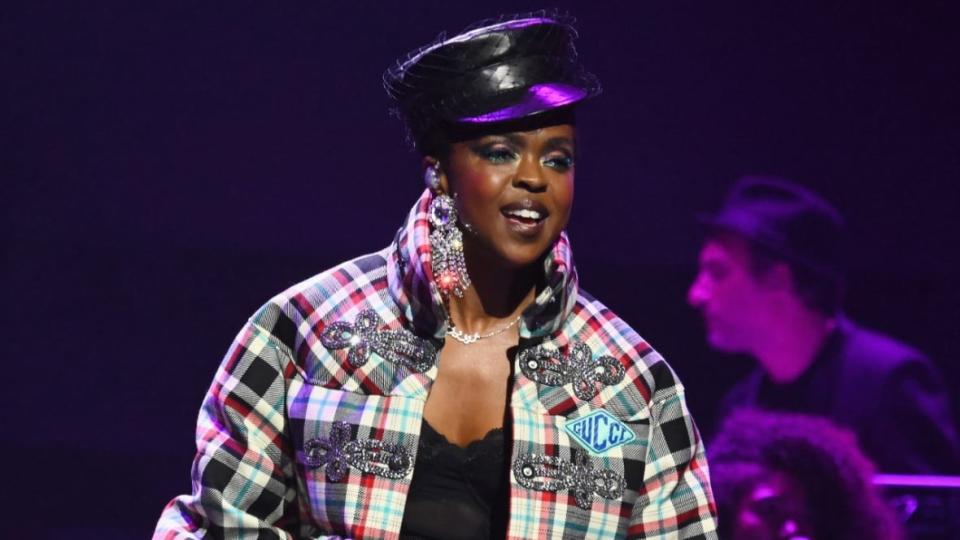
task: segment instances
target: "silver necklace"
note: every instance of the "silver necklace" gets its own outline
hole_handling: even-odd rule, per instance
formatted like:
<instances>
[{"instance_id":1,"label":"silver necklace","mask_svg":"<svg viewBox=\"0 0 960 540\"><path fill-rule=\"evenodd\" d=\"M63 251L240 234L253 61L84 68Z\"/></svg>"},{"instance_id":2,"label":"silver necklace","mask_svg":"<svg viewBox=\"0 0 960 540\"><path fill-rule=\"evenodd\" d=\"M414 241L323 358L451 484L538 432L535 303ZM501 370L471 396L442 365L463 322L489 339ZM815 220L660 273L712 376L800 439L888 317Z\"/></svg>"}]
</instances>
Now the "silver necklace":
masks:
<instances>
[{"instance_id":1,"label":"silver necklace","mask_svg":"<svg viewBox=\"0 0 960 540\"><path fill-rule=\"evenodd\" d=\"M456 340L466 345L472 344L480 340L498 335L510 329L520 321L522 314L517 316L513 321L497 330L485 334L461 332L458 328L454 326L452 319L448 319L448 329L447 336L451 337Z\"/></svg>"}]
</instances>

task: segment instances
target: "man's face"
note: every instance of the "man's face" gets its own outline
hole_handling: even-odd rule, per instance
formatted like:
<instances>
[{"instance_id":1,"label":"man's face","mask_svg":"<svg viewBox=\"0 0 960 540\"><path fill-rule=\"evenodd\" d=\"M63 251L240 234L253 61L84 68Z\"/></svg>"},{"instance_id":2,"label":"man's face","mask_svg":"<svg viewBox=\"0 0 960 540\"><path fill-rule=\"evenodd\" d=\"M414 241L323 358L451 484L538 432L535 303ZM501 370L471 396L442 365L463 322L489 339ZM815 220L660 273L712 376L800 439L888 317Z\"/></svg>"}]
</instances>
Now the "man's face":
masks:
<instances>
[{"instance_id":1,"label":"man's face","mask_svg":"<svg viewBox=\"0 0 960 540\"><path fill-rule=\"evenodd\" d=\"M770 289L750 272L751 255L747 241L738 235L730 233L720 233L709 238L700 252L698 273L689 290L687 300L690 305L700 310L705 323L708 343L718 350L733 353L751 353L756 342L765 333L765 324L770 320L769 301Z\"/></svg>"}]
</instances>

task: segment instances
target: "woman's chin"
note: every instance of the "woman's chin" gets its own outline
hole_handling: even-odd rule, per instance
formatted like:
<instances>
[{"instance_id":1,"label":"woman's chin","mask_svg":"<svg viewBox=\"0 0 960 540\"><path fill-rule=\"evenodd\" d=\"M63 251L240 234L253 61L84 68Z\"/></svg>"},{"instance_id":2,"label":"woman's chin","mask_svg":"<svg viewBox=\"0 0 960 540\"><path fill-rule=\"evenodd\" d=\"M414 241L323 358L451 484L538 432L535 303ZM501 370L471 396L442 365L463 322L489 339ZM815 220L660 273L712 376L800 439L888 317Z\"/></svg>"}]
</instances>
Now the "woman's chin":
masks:
<instances>
[{"instance_id":1,"label":"woman's chin","mask_svg":"<svg viewBox=\"0 0 960 540\"><path fill-rule=\"evenodd\" d=\"M534 265L540 265L544 256L550 249L553 243L546 245L525 245L503 250L499 254L499 258L503 267L513 269L518 271L526 269Z\"/></svg>"},{"instance_id":2,"label":"woman's chin","mask_svg":"<svg viewBox=\"0 0 960 540\"><path fill-rule=\"evenodd\" d=\"M533 265L540 265L544 255L548 253L560 235L560 231L554 234L546 231L535 239L519 238L513 238L508 235L503 235L495 242L482 240L476 237L469 240L465 237L465 248L468 265L471 273L497 269L501 271L506 270L521 271L527 269Z\"/></svg>"}]
</instances>

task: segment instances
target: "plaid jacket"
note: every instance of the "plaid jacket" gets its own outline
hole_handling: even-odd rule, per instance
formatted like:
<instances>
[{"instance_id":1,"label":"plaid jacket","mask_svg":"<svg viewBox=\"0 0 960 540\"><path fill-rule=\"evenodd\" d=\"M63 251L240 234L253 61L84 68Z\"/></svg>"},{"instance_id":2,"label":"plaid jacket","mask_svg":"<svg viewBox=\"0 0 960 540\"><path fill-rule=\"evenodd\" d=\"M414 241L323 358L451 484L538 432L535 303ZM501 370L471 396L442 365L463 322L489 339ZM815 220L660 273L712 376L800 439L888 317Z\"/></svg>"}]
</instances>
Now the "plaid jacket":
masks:
<instances>
[{"instance_id":1,"label":"plaid jacket","mask_svg":"<svg viewBox=\"0 0 960 540\"><path fill-rule=\"evenodd\" d=\"M388 249L344 263L293 287L272 299L247 322L226 355L200 410L192 492L168 503L156 528L154 539L219 537L242 538L397 538L415 461L424 405L437 372L436 357L446 332L444 308L431 276L427 213L431 195L426 191ZM663 358L612 312L579 289L566 236L560 238L545 262L548 284L523 315L510 400L512 436L508 538L715 538L715 512L701 440L684 402L683 388Z\"/></svg>"}]
</instances>

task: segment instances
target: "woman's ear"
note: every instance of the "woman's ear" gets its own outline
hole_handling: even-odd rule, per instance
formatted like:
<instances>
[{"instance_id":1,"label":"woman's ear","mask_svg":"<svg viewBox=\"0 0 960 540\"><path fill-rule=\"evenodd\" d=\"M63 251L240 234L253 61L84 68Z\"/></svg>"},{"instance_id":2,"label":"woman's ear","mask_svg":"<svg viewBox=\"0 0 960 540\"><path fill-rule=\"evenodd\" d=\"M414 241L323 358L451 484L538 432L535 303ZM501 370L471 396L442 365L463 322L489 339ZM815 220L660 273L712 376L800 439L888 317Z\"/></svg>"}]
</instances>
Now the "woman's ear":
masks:
<instances>
[{"instance_id":1,"label":"woman's ear","mask_svg":"<svg viewBox=\"0 0 960 540\"><path fill-rule=\"evenodd\" d=\"M439 161L434 157L429 155L422 158L422 169L426 187L435 193L449 193L446 175L441 166Z\"/></svg>"}]
</instances>

